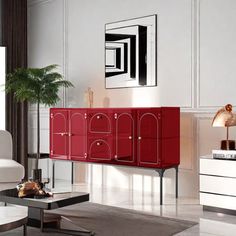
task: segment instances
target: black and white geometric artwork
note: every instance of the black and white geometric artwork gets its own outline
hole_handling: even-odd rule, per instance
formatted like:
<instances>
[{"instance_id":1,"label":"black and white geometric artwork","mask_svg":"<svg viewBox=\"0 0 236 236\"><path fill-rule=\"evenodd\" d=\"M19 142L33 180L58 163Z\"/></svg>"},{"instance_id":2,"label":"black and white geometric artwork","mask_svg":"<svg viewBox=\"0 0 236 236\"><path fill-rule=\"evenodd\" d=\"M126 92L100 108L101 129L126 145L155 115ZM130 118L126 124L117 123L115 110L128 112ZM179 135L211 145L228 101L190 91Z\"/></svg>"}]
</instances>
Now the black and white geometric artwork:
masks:
<instances>
[{"instance_id":1,"label":"black and white geometric artwork","mask_svg":"<svg viewBox=\"0 0 236 236\"><path fill-rule=\"evenodd\" d=\"M157 86L157 71L156 67L157 63L157 15L152 15L128 20L111 23L105 25L105 70L106 88L140 87L147 86Z\"/></svg>"}]
</instances>

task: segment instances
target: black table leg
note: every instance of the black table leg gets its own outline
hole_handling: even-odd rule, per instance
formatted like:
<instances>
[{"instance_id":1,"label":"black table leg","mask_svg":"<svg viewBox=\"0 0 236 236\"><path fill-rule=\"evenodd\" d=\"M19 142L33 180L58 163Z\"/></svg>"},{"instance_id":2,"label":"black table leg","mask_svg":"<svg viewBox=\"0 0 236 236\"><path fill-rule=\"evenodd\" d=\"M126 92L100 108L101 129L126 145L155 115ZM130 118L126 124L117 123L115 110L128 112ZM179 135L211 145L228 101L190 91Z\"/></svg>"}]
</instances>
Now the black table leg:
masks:
<instances>
[{"instance_id":1,"label":"black table leg","mask_svg":"<svg viewBox=\"0 0 236 236\"><path fill-rule=\"evenodd\" d=\"M23 227L23 235L26 236L27 236L27 224L24 224Z\"/></svg>"},{"instance_id":2,"label":"black table leg","mask_svg":"<svg viewBox=\"0 0 236 236\"><path fill-rule=\"evenodd\" d=\"M44 218L44 210L42 209L40 209L40 231L43 232Z\"/></svg>"}]
</instances>

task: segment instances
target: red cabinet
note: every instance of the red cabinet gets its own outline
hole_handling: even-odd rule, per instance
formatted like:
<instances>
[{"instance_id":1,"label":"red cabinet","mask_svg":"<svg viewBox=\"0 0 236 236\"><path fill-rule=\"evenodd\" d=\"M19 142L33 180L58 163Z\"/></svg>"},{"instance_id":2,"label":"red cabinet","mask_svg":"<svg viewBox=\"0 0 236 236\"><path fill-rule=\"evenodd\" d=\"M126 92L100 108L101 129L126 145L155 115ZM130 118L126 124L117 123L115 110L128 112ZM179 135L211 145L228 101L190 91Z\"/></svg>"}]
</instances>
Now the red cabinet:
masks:
<instances>
[{"instance_id":1,"label":"red cabinet","mask_svg":"<svg viewBox=\"0 0 236 236\"><path fill-rule=\"evenodd\" d=\"M51 109L50 114L50 154L51 158L56 159L63 159L82 160L86 160L87 154L87 140L86 136L87 132L86 115L86 110L78 109L79 110L59 109Z\"/></svg>"},{"instance_id":2,"label":"red cabinet","mask_svg":"<svg viewBox=\"0 0 236 236\"><path fill-rule=\"evenodd\" d=\"M62 159L68 159L68 153L69 155L68 148L68 112L67 110L53 109L52 109L50 113L50 154L51 158Z\"/></svg>"},{"instance_id":3,"label":"red cabinet","mask_svg":"<svg viewBox=\"0 0 236 236\"><path fill-rule=\"evenodd\" d=\"M79 110L75 110L69 111L69 118L68 122L69 128L69 136L68 140L69 152L69 159L76 160L86 160L87 156L87 141L86 136L87 132L86 117L86 110L81 109Z\"/></svg>"},{"instance_id":4,"label":"red cabinet","mask_svg":"<svg viewBox=\"0 0 236 236\"><path fill-rule=\"evenodd\" d=\"M158 108L92 108L88 109L72 108L52 108L50 111L50 157L56 159L64 159L102 163L138 166L154 168L159 168L171 166L179 164L179 134L180 130L179 126L179 122L180 113L179 108L167 107L162 107Z\"/></svg>"},{"instance_id":5,"label":"red cabinet","mask_svg":"<svg viewBox=\"0 0 236 236\"><path fill-rule=\"evenodd\" d=\"M140 166L148 167L159 166L161 165L161 157L160 153L161 149L161 128L160 130L161 124L161 110L157 108L158 109L147 109L139 110L138 113L138 139L137 137L138 144L137 142L138 148L138 162Z\"/></svg>"},{"instance_id":6,"label":"red cabinet","mask_svg":"<svg viewBox=\"0 0 236 236\"><path fill-rule=\"evenodd\" d=\"M137 139L136 130L136 113L134 109L119 109L121 110L116 110L116 112L114 112L115 126L115 136L114 134L115 142L115 159L118 164L121 164L136 165L137 162L136 157L136 137Z\"/></svg>"},{"instance_id":7,"label":"red cabinet","mask_svg":"<svg viewBox=\"0 0 236 236\"><path fill-rule=\"evenodd\" d=\"M88 152L88 156L87 160L91 162L99 162L108 163L112 162L114 156L113 139L114 141L113 134L113 126L112 124L113 120L112 111L108 109L87 109L87 118L88 130L87 134L88 144L87 148Z\"/></svg>"}]
</instances>

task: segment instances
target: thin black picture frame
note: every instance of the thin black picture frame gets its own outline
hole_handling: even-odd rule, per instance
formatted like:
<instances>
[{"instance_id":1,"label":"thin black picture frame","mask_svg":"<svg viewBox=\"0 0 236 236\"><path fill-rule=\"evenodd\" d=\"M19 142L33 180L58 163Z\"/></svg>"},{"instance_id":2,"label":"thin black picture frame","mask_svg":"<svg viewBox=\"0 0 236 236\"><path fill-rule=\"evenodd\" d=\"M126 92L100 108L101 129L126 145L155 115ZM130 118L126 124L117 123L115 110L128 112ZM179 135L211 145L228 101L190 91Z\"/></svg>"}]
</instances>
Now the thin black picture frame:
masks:
<instances>
[{"instance_id":1,"label":"thin black picture frame","mask_svg":"<svg viewBox=\"0 0 236 236\"><path fill-rule=\"evenodd\" d=\"M147 15L140 17L131 18L123 20L115 21L107 23L104 26L104 85L105 89L113 89L132 88L141 88L154 87L158 86L158 78L157 74L158 66L158 59L157 55L158 47L158 40L157 36L158 28L158 14L149 14L151 15ZM155 81L155 85L147 85L131 86L113 87L107 87L106 84L106 73L105 69L106 59L106 52L105 50L106 46L106 42L105 37L107 25L112 24L124 22L138 19L145 18L147 17L154 17L154 22L155 22L154 26L155 36L155 53L154 51L155 61L154 67L155 75L154 79Z\"/></svg>"}]
</instances>

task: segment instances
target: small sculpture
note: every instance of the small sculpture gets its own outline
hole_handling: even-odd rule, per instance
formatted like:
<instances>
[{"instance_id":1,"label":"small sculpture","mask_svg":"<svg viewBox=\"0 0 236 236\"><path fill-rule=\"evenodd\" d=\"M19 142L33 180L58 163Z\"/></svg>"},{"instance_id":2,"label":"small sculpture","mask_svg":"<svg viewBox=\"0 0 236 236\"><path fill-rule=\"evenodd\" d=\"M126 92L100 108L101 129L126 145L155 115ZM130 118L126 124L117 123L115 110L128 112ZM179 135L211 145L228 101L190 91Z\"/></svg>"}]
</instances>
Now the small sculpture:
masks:
<instances>
[{"instance_id":1,"label":"small sculpture","mask_svg":"<svg viewBox=\"0 0 236 236\"><path fill-rule=\"evenodd\" d=\"M18 192L18 197L21 198L27 197L28 198L40 198L51 197L53 194L49 192L46 192L43 188L43 184L41 183L36 182L32 181L26 181L26 182L18 184L16 188L17 188Z\"/></svg>"}]
</instances>

